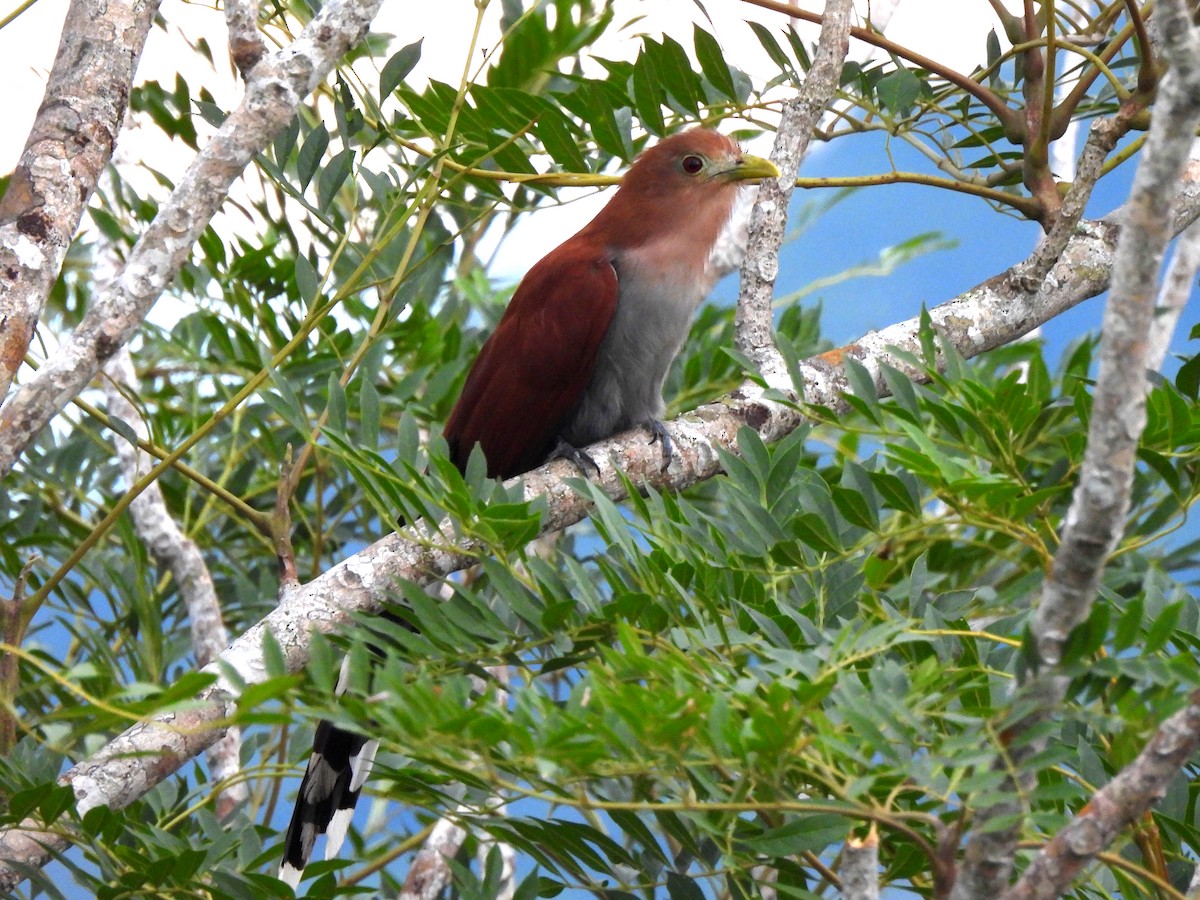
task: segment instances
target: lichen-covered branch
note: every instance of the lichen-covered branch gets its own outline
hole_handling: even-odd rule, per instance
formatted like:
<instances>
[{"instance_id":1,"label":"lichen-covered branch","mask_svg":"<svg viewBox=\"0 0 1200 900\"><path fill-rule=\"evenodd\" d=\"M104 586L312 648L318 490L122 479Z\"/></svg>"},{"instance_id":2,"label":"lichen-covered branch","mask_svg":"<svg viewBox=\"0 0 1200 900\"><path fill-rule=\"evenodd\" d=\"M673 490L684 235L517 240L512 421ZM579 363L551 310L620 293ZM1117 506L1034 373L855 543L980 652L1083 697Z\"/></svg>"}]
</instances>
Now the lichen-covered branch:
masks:
<instances>
[{"instance_id":1,"label":"lichen-covered branch","mask_svg":"<svg viewBox=\"0 0 1200 900\"><path fill-rule=\"evenodd\" d=\"M118 277L95 301L76 330L29 381L0 406L0 478L7 474L33 438L92 380L108 359L136 333L148 311L179 271L233 184L250 162L294 116L304 98L321 83L345 53L363 37L382 0L333 0L325 4L294 42L264 58L252 71L244 98L194 160L135 245Z\"/></svg>"},{"instance_id":2,"label":"lichen-covered branch","mask_svg":"<svg viewBox=\"0 0 1200 900\"><path fill-rule=\"evenodd\" d=\"M99 751L64 774L60 780L74 788L79 814L102 805L118 810L128 806L219 739L235 706L228 696L208 691L196 704L178 712L161 714L122 733ZM33 821L27 821L19 828L0 830L0 891L9 892L25 878L24 870L43 866L71 845L73 835L60 828L46 828Z\"/></svg>"},{"instance_id":3,"label":"lichen-covered branch","mask_svg":"<svg viewBox=\"0 0 1200 900\"><path fill-rule=\"evenodd\" d=\"M72 0L67 10L59 46L43 100L21 156L0 203L0 402L7 396L13 378L26 355L45 302L58 277L65 255L102 172L110 159L128 105L133 77L148 33L159 6L159 0Z\"/></svg>"},{"instance_id":4,"label":"lichen-covered branch","mask_svg":"<svg viewBox=\"0 0 1200 900\"><path fill-rule=\"evenodd\" d=\"M741 270L741 286L737 305L735 345L750 360L768 383L784 389L791 387L786 367L774 343L772 297L779 264L778 258L786 227L788 207L798 171L814 129L836 91L849 46L851 0L828 0L825 7L817 49L804 84L795 97L784 105L771 156L781 172L779 177L765 181L760 187L749 225L749 245Z\"/></svg>"},{"instance_id":5,"label":"lichen-covered branch","mask_svg":"<svg viewBox=\"0 0 1200 900\"><path fill-rule=\"evenodd\" d=\"M1158 296L1154 319L1151 327L1147 357L1147 368L1156 371L1161 368L1166 358L1171 339L1180 316L1189 299L1200 265L1200 225L1192 224L1178 239ZM1199 165L1194 160L1191 165Z\"/></svg>"},{"instance_id":6,"label":"lichen-covered branch","mask_svg":"<svg viewBox=\"0 0 1200 900\"><path fill-rule=\"evenodd\" d=\"M130 506L129 511L137 535L161 568L171 574L184 600L191 632L193 652L200 667L209 664L230 642L210 572L196 543L181 531L168 510L160 485L156 481L143 490ZM241 741L240 728L232 727L205 752L211 777L217 788L215 807L221 819L235 810L249 797L246 784L239 780ZM123 347L107 366L106 397L110 415L125 422L139 438L149 439L149 431L141 414L127 394L136 393L137 378L128 350ZM137 444L115 435L116 448L125 479L130 487L149 470L148 457L139 450Z\"/></svg>"},{"instance_id":7,"label":"lichen-covered branch","mask_svg":"<svg viewBox=\"0 0 1200 900\"><path fill-rule=\"evenodd\" d=\"M437 900L451 881L451 871L445 860L455 858L468 833L448 816L443 816L437 821L422 847L416 854L410 866L399 896L399 900Z\"/></svg>"},{"instance_id":8,"label":"lichen-covered branch","mask_svg":"<svg viewBox=\"0 0 1200 900\"><path fill-rule=\"evenodd\" d=\"M1031 627L1042 667L1017 695L1031 709L1009 732L1010 755L1003 765L1012 770L1004 799L977 811L952 896L956 900L999 895L1009 886L1021 824L1020 786L1031 786L1037 774L1026 765L1042 747L1042 742L1026 738L1037 726L1058 711L1066 691L1066 678L1057 670L1068 635L1089 615L1105 564L1125 529L1138 442L1144 427L1149 343L1158 277L1166 244L1173 232L1173 203L1186 163L1200 117L1200 36L1193 30L1181 0L1171 0L1161 5L1164 49L1173 66L1164 82L1129 201L1122 209L1122 229L1113 270L1113 282L1104 314L1098 375L1084 460L1049 576L1045 580ZM1025 896L1042 896L1040 886L1027 884Z\"/></svg>"},{"instance_id":9,"label":"lichen-covered branch","mask_svg":"<svg viewBox=\"0 0 1200 900\"><path fill-rule=\"evenodd\" d=\"M1096 792L1088 803L1033 859L1016 885L1004 895L1004 900L1052 900L1063 895L1081 871L1093 863L1100 852L1111 846L1122 830L1142 817L1165 794L1169 784L1200 748L1200 693L1191 697L1186 707L1163 722L1141 753L1103 788Z\"/></svg>"},{"instance_id":10,"label":"lichen-covered branch","mask_svg":"<svg viewBox=\"0 0 1200 900\"><path fill-rule=\"evenodd\" d=\"M1200 33L1194 30L1182 0L1166 0L1155 13L1161 18L1163 49L1172 65L1162 84L1147 143L1123 217L1124 229L1118 248L1111 292L1104 316L1099 369L1085 457L1050 577L1046 581L1033 626L1044 663L1055 665L1070 631L1088 616L1104 564L1124 529L1138 441L1144 427L1148 338L1153 319L1158 279L1165 247L1172 234L1171 220L1175 189L1183 174L1200 116Z\"/></svg>"},{"instance_id":11,"label":"lichen-covered branch","mask_svg":"<svg viewBox=\"0 0 1200 900\"><path fill-rule=\"evenodd\" d=\"M130 729L97 754L65 773L60 780L74 787L83 809L103 804L122 809L219 738L234 686L222 678L221 664L231 667L248 684L266 679L262 636L270 631L291 672L306 665L312 632L327 633L348 624L354 612L379 610L401 579L427 582L472 565L480 548L466 541L456 544L434 543L431 529L416 541L392 533L336 565L312 581L286 592L278 608L242 635L206 670L220 679L186 715L187 728L180 730L181 714L164 715ZM660 450L648 443L644 432L621 435L588 449L601 470L595 485L613 499L624 499L628 483L645 483L659 490L682 490L721 472L719 451L736 452L738 430L751 426L768 442L779 440L805 421L796 404L777 402L756 386L750 385L668 423L678 463L662 473ZM962 355L971 357L1011 341L1107 288L1119 229L1109 221L1081 226L1041 287L1024 292L1003 274L930 311L930 318ZM842 349L801 363L807 401L837 409L846 407L840 395L848 387L842 361L852 355L874 376L879 394L885 393L881 366L907 367L891 348L920 353L920 319L912 319L871 334ZM592 505L568 484L579 475L570 463L558 460L524 477L525 497L544 497L543 532L558 531L588 516ZM0 833L0 859L31 867L41 866L68 843L65 837L34 853L45 832L37 822ZM1175 221L1181 229L1200 216L1200 192L1190 180L1181 187ZM21 881L20 869L0 864L0 891Z\"/></svg>"},{"instance_id":12,"label":"lichen-covered branch","mask_svg":"<svg viewBox=\"0 0 1200 900\"><path fill-rule=\"evenodd\" d=\"M867 836L860 839L852 835L847 840L842 851L842 858L839 873L841 880L841 895L844 900L878 900L880 895L879 880L879 852L877 832L873 826Z\"/></svg>"},{"instance_id":13,"label":"lichen-covered branch","mask_svg":"<svg viewBox=\"0 0 1200 900\"><path fill-rule=\"evenodd\" d=\"M244 78L249 78L252 69L266 53L266 46L258 27L259 3L255 0L226 0L224 5L230 55L235 65Z\"/></svg>"}]
</instances>

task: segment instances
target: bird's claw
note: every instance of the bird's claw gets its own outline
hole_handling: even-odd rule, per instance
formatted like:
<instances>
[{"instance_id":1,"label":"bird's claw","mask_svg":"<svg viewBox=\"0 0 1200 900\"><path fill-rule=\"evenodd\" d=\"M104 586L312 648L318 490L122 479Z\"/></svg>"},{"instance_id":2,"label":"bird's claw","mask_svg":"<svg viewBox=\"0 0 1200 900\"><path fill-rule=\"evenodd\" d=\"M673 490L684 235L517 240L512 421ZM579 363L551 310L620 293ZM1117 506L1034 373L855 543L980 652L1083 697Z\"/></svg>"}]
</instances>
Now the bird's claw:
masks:
<instances>
[{"instance_id":1,"label":"bird's claw","mask_svg":"<svg viewBox=\"0 0 1200 900\"><path fill-rule=\"evenodd\" d=\"M646 426L651 432L650 444L661 443L663 462L661 472L667 472L673 459L673 445L669 434L663 422L656 419L648 422Z\"/></svg>"},{"instance_id":2,"label":"bird's claw","mask_svg":"<svg viewBox=\"0 0 1200 900\"><path fill-rule=\"evenodd\" d=\"M550 455L548 460L565 459L574 464L584 478L589 476L589 468L594 471L598 478L601 474L600 467L587 452L575 447L560 437Z\"/></svg>"}]
</instances>

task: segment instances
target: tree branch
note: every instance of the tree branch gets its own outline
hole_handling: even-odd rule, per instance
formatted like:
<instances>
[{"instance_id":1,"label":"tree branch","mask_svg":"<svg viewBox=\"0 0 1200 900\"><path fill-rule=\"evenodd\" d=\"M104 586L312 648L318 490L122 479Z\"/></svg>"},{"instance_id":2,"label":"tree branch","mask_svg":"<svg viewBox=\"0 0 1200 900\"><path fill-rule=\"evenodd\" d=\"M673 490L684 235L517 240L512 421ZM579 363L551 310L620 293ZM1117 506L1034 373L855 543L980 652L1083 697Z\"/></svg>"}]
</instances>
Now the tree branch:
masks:
<instances>
[{"instance_id":1,"label":"tree branch","mask_svg":"<svg viewBox=\"0 0 1200 900\"><path fill-rule=\"evenodd\" d=\"M438 819L420 851L416 855L410 867L399 895L399 900L437 900L451 880L451 872L446 862L458 853L468 833L447 815Z\"/></svg>"},{"instance_id":2,"label":"tree branch","mask_svg":"<svg viewBox=\"0 0 1200 900\"><path fill-rule=\"evenodd\" d=\"M1180 316L1187 303L1200 266L1200 226L1193 224L1179 237L1158 296L1153 324L1151 328L1147 358L1147 368L1156 371L1161 368L1166 358L1172 336Z\"/></svg>"},{"instance_id":3,"label":"tree branch","mask_svg":"<svg viewBox=\"0 0 1200 900\"><path fill-rule=\"evenodd\" d=\"M257 0L226 0L224 5L230 55L235 65L244 78L249 79L251 71L266 53L266 47L258 28L259 5Z\"/></svg>"},{"instance_id":4,"label":"tree branch","mask_svg":"<svg viewBox=\"0 0 1200 900\"><path fill-rule=\"evenodd\" d=\"M839 872L841 879L841 895L844 900L878 900L880 894L878 867L878 833L873 825L865 838L848 837L842 852L842 860Z\"/></svg>"},{"instance_id":5,"label":"tree branch","mask_svg":"<svg viewBox=\"0 0 1200 900\"><path fill-rule=\"evenodd\" d=\"M772 295L779 265L778 254L784 238L789 203L801 162L805 155L813 131L836 91L849 44L851 0L827 0L818 46L804 84L795 98L784 105L771 156L781 171L779 177L765 181L761 186L750 218L748 251L741 267L741 284L737 307L735 346L749 359L767 382L785 389L791 387L787 368L774 343Z\"/></svg>"},{"instance_id":6,"label":"tree branch","mask_svg":"<svg viewBox=\"0 0 1200 900\"><path fill-rule=\"evenodd\" d=\"M1045 585L1033 625L1042 661L1056 666L1068 634L1089 615L1104 564L1124 529L1138 441L1144 426L1148 337L1154 313L1156 287L1166 245L1171 236L1172 205L1200 119L1200 33L1193 30L1182 0L1164 0L1159 8L1163 32L1163 48L1172 66L1163 82L1146 147L1125 212L1125 228L1118 248L1111 295L1104 315L1100 365L1085 457L1052 572Z\"/></svg>"},{"instance_id":7,"label":"tree branch","mask_svg":"<svg viewBox=\"0 0 1200 900\"><path fill-rule=\"evenodd\" d=\"M1138 442L1145 426L1149 335L1154 315L1155 289L1165 247L1172 233L1172 207L1200 116L1200 34L1193 32L1182 0L1166 0L1161 6L1164 48L1173 66L1163 85L1129 201L1122 209L1122 228L1113 269L1113 283L1105 312L1098 374L1084 460L1049 576L1044 583L1031 626L1042 668L1018 695L1031 710L1008 730L1009 757L1002 764L1011 779L1002 792L1007 797L977 812L953 893L955 900L998 895L1007 888L1013 865L1021 823L1021 787L1031 786L1036 775L1028 764L1045 743L1027 737L1038 725L1057 713L1067 690L1066 679L1058 670L1063 648L1072 630L1089 616L1105 565L1123 532L1128 511ZM1022 878L1023 892L1009 896L1059 896L1039 893L1045 887Z\"/></svg>"},{"instance_id":8,"label":"tree branch","mask_svg":"<svg viewBox=\"0 0 1200 900\"><path fill-rule=\"evenodd\" d=\"M171 574L185 603L191 632L193 652L199 666L208 665L228 644L229 638L208 567L196 543L181 531L168 510L160 485L156 480L131 503L129 511L137 535L160 567ZM241 734L238 727L230 727L221 739L208 748L206 755L212 780L217 786L215 808L219 818L224 818L246 802L248 787L236 777L240 771ZM126 423L139 438L148 439L149 431L140 412L126 394L136 392L136 374L127 348L122 348L107 367L106 396L110 414ZM126 482L132 486L142 476L145 459L134 442L115 436L115 444Z\"/></svg>"},{"instance_id":9,"label":"tree branch","mask_svg":"<svg viewBox=\"0 0 1200 900\"><path fill-rule=\"evenodd\" d=\"M193 162L130 253L126 265L110 288L101 294L73 334L43 367L0 408L0 478L7 474L33 438L96 375L102 365L136 333L149 309L178 273L205 228L246 166L294 116L303 99L322 82L340 58L363 37L382 0L334 0L325 4L293 43L263 59L252 71L243 102L228 117Z\"/></svg>"},{"instance_id":10,"label":"tree branch","mask_svg":"<svg viewBox=\"0 0 1200 900\"><path fill-rule=\"evenodd\" d=\"M871 28L851 27L850 34L856 39L876 47L946 80L977 99L995 116L1009 134L1019 137L1022 124L1019 111L1009 107L1001 97L976 80L906 47L889 40ZM781 13L791 17L815 23L821 22L822 16L781 0L743 0L743 2Z\"/></svg>"},{"instance_id":11,"label":"tree branch","mask_svg":"<svg viewBox=\"0 0 1200 900\"><path fill-rule=\"evenodd\" d=\"M1167 786L1200 747L1200 696L1194 693L1185 708L1163 722L1142 752L1104 787L1097 792L1080 812L1038 853L1015 886L1004 895L1005 900L1052 900L1063 895L1081 870L1092 863L1100 852L1112 844L1120 831L1138 819L1166 794Z\"/></svg>"},{"instance_id":12,"label":"tree branch","mask_svg":"<svg viewBox=\"0 0 1200 900\"><path fill-rule=\"evenodd\" d=\"M216 740L233 710L234 685L222 676L226 665L248 684L264 681L267 670L261 645L268 630L283 653L287 670L296 672L306 664L312 633L328 633L348 623L354 612L379 610L401 579L428 582L473 564L479 548L469 541L448 545L426 525L423 530L414 541L392 533L334 566L314 580L287 592L279 606L240 637L205 671L219 679L184 713L164 713L125 732L96 754L73 767L59 779L75 789L80 812L101 804L123 809ZM1041 287L1024 291L1003 273L929 312L934 324L964 357L971 357L1011 341L1108 287L1118 229L1111 221L1083 223ZM625 485L645 483L659 490L681 490L721 472L719 450L736 452L738 430L751 426L767 441L777 441L805 421L795 404L778 402L759 386L747 385L668 424L679 464L663 474L659 449L648 444L644 432L622 435L589 449L602 471L595 485L616 501L627 496ZM881 395L886 392L881 365L909 368L891 349L920 354L920 319L910 319L800 364L807 401L837 409L846 408L840 394L849 386L841 363L851 356L868 368ZM579 474L569 462L555 461L524 477L524 497L545 499L542 533L562 529L588 516L591 503L567 484ZM23 869L42 865L70 843L65 834L48 838L45 826L31 820L0 834L0 889L10 889L24 878ZM1182 184L1175 220L1180 230L1200 217L1200 189L1193 179Z\"/></svg>"},{"instance_id":13,"label":"tree branch","mask_svg":"<svg viewBox=\"0 0 1200 900\"><path fill-rule=\"evenodd\" d=\"M68 247L100 177L110 159L128 104L134 73L160 1L112 0L72 0L66 15L59 47L42 103L19 162L0 203L0 402L4 399L27 352L46 299L58 277Z\"/></svg>"}]
</instances>

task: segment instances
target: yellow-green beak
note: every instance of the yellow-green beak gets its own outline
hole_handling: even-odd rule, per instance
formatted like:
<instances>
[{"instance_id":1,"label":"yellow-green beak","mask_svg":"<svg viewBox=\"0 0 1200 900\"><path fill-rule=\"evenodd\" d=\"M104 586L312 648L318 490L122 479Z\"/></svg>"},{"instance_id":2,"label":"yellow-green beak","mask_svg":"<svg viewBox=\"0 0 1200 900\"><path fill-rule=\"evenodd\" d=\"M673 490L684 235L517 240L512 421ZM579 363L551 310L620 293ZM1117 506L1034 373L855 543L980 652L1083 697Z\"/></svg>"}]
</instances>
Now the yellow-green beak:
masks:
<instances>
[{"instance_id":1,"label":"yellow-green beak","mask_svg":"<svg viewBox=\"0 0 1200 900\"><path fill-rule=\"evenodd\" d=\"M760 183L763 179L779 177L780 172L774 163L766 159L751 155L743 155L733 166L721 173L721 178L725 180L741 182Z\"/></svg>"}]
</instances>

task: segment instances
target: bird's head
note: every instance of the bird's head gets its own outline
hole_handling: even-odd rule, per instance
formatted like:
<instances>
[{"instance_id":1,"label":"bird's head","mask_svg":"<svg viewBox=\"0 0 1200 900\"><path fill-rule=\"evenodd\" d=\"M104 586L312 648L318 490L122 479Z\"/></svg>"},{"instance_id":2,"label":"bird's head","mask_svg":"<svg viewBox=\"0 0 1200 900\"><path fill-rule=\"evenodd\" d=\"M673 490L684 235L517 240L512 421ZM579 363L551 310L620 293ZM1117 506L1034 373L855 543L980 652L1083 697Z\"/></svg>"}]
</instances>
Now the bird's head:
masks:
<instances>
[{"instance_id":1,"label":"bird's head","mask_svg":"<svg viewBox=\"0 0 1200 900\"><path fill-rule=\"evenodd\" d=\"M620 244L638 244L667 232L683 235L692 232L709 246L731 214L738 187L743 184L753 184L780 174L778 168L768 160L743 153L735 140L716 131L696 128L667 137L641 154L622 178L619 190L593 225L602 228Z\"/></svg>"},{"instance_id":2,"label":"bird's head","mask_svg":"<svg viewBox=\"0 0 1200 900\"><path fill-rule=\"evenodd\" d=\"M732 138L712 130L697 128L668 137L641 154L622 180L622 187L685 193L742 183L758 183L765 178L776 177L781 173L771 161L744 153Z\"/></svg>"}]
</instances>

